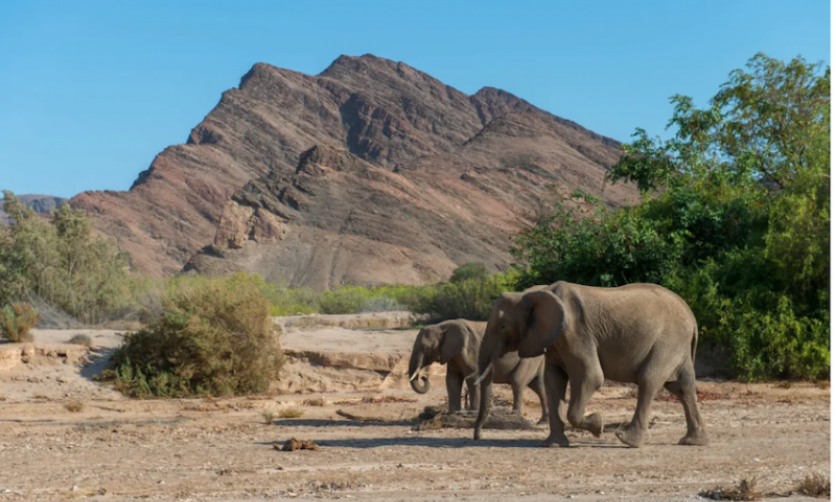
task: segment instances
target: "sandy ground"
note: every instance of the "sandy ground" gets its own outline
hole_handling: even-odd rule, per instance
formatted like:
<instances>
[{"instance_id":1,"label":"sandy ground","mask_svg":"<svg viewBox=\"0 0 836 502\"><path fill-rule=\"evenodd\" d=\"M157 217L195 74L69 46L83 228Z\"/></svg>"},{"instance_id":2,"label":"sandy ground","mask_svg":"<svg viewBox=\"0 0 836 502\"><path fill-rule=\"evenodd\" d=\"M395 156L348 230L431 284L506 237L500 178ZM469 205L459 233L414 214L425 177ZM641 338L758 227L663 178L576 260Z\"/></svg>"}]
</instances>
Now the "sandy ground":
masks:
<instances>
[{"instance_id":1,"label":"sandy ground","mask_svg":"<svg viewBox=\"0 0 836 502\"><path fill-rule=\"evenodd\" d=\"M430 393L422 397L411 392L401 374L415 330L353 330L331 326L297 331L291 326L283 342L290 352L302 355L288 365L288 380L308 380L315 393L299 387L295 391L247 398L144 401L127 399L91 378L106 362L108 351L122 339L114 332L80 330L93 336L94 353L60 355L78 347L63 344L77 331L38 331L35 346L43 348L26 362L0 370L0 500L206 500L349 498L387 500L647 500L701 500L697 493L719 485L730 486L745 478L756 478L759 491L786 493L808 474L830 474L830 392L808 383L782 388L774 384L747 385L733 382L701 382L701 409L713 441L708 447L684 447L675 445L686 429L680 404L663 399L656 400L647 444L638 450L622 446L611 431L615 424L630 419L635 402L629 387L609 386L597 394L587 410L603 412L609 427L599 440L580 430L570 433L571 449L545 449L538 446L548 429L524 431L487 430L481 442L472 442L470 429L415 431L413 420L425 406L445 403L442 373L435 370ZM312 440L321 448L317 451L281 452L272 447L292 437ZM372 373L362 390L332 390L327 386ZM530 419L539 418L535 395L528 393L525 414ZM351 421L337 414L338 409L360 418L378 418L378 422ZM506 386L498 386L498 406L511 396ZM287 409L302 410L300 418L278 418ZM69 411L67 404L81 402L81 411ZM270 424L265 423L264 411L277 414ZM363 367L389 364L389 370ZM0 351L23 350L6 344ZM805 500L795 495L782 500Z\"/></svg>"}]
</instances>

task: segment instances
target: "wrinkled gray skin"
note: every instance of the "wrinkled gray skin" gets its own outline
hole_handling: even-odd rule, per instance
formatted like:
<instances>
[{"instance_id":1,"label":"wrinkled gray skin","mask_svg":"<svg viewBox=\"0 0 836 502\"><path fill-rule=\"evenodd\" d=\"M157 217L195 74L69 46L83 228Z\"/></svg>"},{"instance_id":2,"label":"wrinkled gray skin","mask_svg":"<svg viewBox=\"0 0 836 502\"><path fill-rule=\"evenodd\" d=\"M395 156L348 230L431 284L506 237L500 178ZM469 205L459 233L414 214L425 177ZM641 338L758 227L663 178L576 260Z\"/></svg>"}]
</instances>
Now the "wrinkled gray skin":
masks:
<instances>
[{"instance_id":1,"label":"wrinkled gray skin","mask_svg":"<svg viewBox=\"0 0 836 502\"><path fill-rule=\"evenodd\" d=\"M421 369L435 362L447 365L446 381L449 401L449 411L453 413L461 410L461 395L463 382L467 384L470 397L470 409L475 410L480 407L480 388L472 383L475 379L480 348L487 323L458 319L427 326L420 331L415 341L408 371L412 388L417 392L423 394L429 390L429 380L424 376L417 378ZM523 391L527 385L539 396L543 414L540 422L548 421L543 375L544 357L539 357L522 359L514 352L509 352L500 357L495 363L492 381L496 383L509 383L513 388L513 411L520 414L523 401Z\"/></svg>"},{"instance_id":2,"label":"wrinkled gray skin","mask_svg":"<svg viewBox=\"0 0 836 502\"><path fill-rule=\"evenodd\" d=\"M485 403L490 399L490 362L509 351L517 351L521 357L534 357L546 354L546 385L550 415L550 434L543 446L569 446L562 414L574 427L587 430L599 438L604 423L600 413L584 414L589 398L607 380L638 384L638 401L633 419L615 433L623 443L633 447L642 446L647 429L651 403L662 386L675 395L683 405L688 431L678 444L691 445L707 445L709 440L697 406L694 361L698 331L696 320L688 305L676 294L660 286L651 284L633 284L615 288L590 287L560 281L548 286L537 286L520 293L503 293L493 307L479 357L479 373L487 377L481 381L483 401L474 432L474 439L479 440L486 413ZM571 383L571 393L567 411L565 399L567 383Z\"/></svg>"}]
</instances>

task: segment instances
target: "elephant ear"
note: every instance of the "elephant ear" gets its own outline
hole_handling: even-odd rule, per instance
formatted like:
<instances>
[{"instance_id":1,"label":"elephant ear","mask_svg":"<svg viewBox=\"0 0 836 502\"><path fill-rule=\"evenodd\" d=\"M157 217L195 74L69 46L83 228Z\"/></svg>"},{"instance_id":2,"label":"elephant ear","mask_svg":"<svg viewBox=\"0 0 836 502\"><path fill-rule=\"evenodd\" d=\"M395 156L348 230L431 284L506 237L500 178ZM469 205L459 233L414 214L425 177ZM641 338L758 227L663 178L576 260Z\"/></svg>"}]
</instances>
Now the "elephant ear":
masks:
<instances>
[{"instance_id":1,"label":"elephant ear","mask_svg":"<svg viewBox=\"0 0 836 502\"><path fill-rule=\"evenodd\" d=\"M458 322L454 322L444 327L442 333L442 338L440 348L440 364L446 364L465 349L467 329Z\"/></svg>"},{"instance_id":2,"label":"elephant ear","mask_svg":"<svg viewBox=\"0 0 836 502\"><path fill-rule=\"evenodd\" d=\"M542 355L548 347L552 345L561 333L566 329L566 312L563 302L551 290L540 290L526 293L521 300L519 308L524 309L523 315L528 314L528 324L526 332L518 347L518 353L520 357L536 357Z\"/></svg>"}]
</instances>

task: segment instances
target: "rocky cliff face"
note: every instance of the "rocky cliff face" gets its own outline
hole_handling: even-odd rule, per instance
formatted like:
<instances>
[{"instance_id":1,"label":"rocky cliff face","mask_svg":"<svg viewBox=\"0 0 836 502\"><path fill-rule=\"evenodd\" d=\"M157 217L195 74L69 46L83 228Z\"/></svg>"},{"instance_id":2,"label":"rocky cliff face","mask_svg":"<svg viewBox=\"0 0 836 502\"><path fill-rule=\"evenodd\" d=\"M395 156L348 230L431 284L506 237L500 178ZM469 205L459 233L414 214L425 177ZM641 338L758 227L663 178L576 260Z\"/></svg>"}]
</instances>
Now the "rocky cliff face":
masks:
<instances>
[{"instance_id":1,"label":"rocky cliff face","mask_svg":"<svg viewBox=\"0 0 836 502\"><path fill-rule=\"evenodd\" d=\"M342 56L316 77L257 63L190 134L186 144L169 147L159 155L128 192L87 192L72 199L72 205L86 208L98 229L117 238L143 272L164 276L186 269L215 275L241 269L259 272L269 280L323 288L346 282L377 283L415 283L444 279L457 264L478 260L498 269L509 263L509 236L531 221L532 214L561 194L583 187L613 206L636 200L635 190L624 185L608 186L602 193L603 175L620 155L619 143L543 111L504 91L486 87L470 97L407 65L367 55L360 57Z\"/></svg>"}]
</instances>

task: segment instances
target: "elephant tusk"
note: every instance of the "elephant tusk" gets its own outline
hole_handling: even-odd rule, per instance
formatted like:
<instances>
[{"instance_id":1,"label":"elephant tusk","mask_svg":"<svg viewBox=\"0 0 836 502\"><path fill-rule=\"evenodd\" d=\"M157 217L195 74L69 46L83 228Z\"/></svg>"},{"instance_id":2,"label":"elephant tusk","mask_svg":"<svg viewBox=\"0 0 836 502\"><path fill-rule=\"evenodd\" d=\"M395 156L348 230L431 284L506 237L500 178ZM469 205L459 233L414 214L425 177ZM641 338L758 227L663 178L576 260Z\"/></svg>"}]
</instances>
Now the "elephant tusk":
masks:
<instances>
[{"instance_id":1,"label":"elephant tusk","mask_svg":"<svg viewBox=\"0 0 836 502\"><path fill-rule=\"evenodd\" d=\"M492 368L495 361L491 361L491 362L480 376L474 381L473 385L475 385L481 382L487 375Z\"/></svg>"},{"instance_id":2,"label":"elephant tusk","mask_svg":"<svg viewBox=\"0 0 836 502\"><path fill-rule=\"evenodd\" d=\"M409 379L410 382L415 380L418 376L420 369L417 369Z\"/></svg>"}]
</instances>

